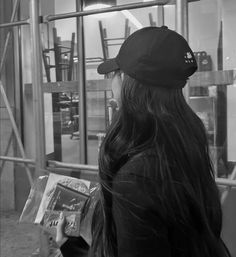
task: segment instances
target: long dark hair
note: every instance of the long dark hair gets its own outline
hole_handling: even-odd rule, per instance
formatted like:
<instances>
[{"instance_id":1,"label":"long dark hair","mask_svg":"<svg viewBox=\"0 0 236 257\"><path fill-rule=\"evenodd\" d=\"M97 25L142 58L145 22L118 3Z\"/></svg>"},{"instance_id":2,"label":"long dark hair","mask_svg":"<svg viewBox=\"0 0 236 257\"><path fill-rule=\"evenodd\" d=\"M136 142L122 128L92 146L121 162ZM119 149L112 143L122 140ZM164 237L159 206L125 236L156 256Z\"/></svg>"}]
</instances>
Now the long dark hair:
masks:
<instances>
[{"instance_id":1,"label":"long dark hair","mask_svg":"<svg viewBox=\"0 0 236 257\"><path fill-rule=\"evenodd\" d=\"M191 257L210 256L221 257L230 255L220 238L222 226L222 215L218 192L214 179L214 171L209 157L207 137L203 124L186 102L181 89L172 89L143 85L125 74L121 92L121 106L108 130L100 149L99 160L99 175L101 187L100 198L93 221L93 240L91 248L91 256L108 257L117 257L116 230L112 215L112 184L113 178L121 167L130 159L151 149L158 159L158 167L151 167L161 181L162 191L161 199L170 225L186 236L186 244L191 250ZM170 245L175 239L170 238Z\"/></svg>"}]
</instances>

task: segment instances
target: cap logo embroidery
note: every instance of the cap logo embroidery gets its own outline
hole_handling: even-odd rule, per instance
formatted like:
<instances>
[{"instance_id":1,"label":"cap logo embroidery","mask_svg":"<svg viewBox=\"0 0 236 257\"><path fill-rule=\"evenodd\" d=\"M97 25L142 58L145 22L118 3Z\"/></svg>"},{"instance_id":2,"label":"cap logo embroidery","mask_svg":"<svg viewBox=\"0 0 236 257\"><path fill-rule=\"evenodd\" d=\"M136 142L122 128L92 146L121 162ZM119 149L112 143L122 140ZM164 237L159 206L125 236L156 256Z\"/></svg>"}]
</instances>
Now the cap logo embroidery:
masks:
<instances>
[{"instance_id":1,"label":"cap logo embroidery","mask_svg":"<svg viewBox=\"0 0 236 257\"><path fill-rule=\"evenodd\" d=\"M192 56L190 52L187 52L187 58L190 59L192 58Z\"/></svg>"},{"instance_id":2,"label":"cap logo embroidery","mask_svg":"<svg viewBox=\"0 0 236 257\"><path fill-rule=\"evenodd\" d=\"M184 55L185 61L185 63L193 63L194 62L192 54L190 52L186 52L185 57Z\"/></svg>"}]
</instances>

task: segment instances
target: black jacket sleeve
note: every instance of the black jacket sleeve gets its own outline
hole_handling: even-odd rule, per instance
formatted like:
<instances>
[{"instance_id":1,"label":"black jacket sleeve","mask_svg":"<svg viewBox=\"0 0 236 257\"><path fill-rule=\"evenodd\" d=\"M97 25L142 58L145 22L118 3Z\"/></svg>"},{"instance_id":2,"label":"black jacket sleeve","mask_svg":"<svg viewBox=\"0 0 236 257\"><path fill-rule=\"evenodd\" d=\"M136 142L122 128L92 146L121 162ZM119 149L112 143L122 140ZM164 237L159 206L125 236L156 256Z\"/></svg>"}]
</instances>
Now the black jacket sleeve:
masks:
<instances>
[{"instance_id":1,"label":"black jacket sleeve","mask_svg":"<svg viewBox=\"0 0 236 257\"><path fill-rule=\"evenodd\" d=\"M148 178L132 174L127 174L121 171L116 177L113 182L113 189L114 191L112 212L117 234L117 247L118 257L141 257L145 256L152 257L170 257L170 248L168 240L167 228L164 224L161 213L161 208L157 200L156 193L157 195L157 183Z\"/></svg>"},{"instance_id":2,"label":"black jacket sleeve","mask_svg":"<svg viewBox=\"0 0 236 257\"><path fill-rule=\"evenodd\" d=\"M63 257L87 257L88 255L89 250L89 246L82 237L70 237L60 248L61 254L62 252Z\"/></svg>"}]
</instances>

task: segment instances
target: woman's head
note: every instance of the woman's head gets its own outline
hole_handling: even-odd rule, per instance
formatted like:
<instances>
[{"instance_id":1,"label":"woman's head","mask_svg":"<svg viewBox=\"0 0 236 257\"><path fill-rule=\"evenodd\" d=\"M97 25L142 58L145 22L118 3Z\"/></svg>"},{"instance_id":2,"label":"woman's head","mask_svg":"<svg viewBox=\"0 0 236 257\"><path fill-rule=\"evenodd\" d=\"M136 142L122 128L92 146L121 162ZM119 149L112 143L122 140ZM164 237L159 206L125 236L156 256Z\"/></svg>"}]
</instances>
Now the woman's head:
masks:
<instances>
[{"instance_id":1,"label":"woman's head","mask_svg":"<svg viewBox=\"0 0 236 257\"><path fill-rule=\"evenodd\" d=\"M180 35L174 31L169 29L165 26L161 27L146 27L135 32L124 41L117 56L115 58L107 60L98 66L98 73L105 74L113 71L112 89L118 108L122 103L124 111L122 117L130 124L131 120L136 121L136 126L140 120L140 129L141 132L142 122L154 122L152 112L156 115L161 115L167 107L174 112L177 108L171 108L178 102L185 103L181 90L185 86L187 79L197 70L197 64L193 53L186 40ZM125 74L123 80L121 74ZM131 117L131 113L135 114ZM154 124L149 129L153 128Z\"/></svg>"},{"instance_id":2,"label":"woman's head","mask_svg":"<svg viewBox=\"0 0 236 257\"><path fill-rule=\"evenodd\" d=\"M114 97L117 103L118 107L124 106L120 114L124 120L122 127L128 127L132 126L134 130L138 128L137 132L150 134L151 133L155 136L156 132L155 128L157 121L157 117L161 118L165 113L177 111L175 105L186 107L186 105L181 90L185 85L188 78L196 71L197 67L196 61L193 53L186 40L180 35L174 31L169 29L165 26L160 27L146 27L135 32L124 41L116 58L110 59L106 61L98 66L98 73L103 74L113 72L112 87ZM150 125L143 128L144 124ZM121 74L125 74L123 80ZM125 134L129 135L128 130Z\"/></svg>"},{"instance_id":3,"label":"woman's head","mask_svg":"<svg viewBox=\"0 0 236 257\"><path fill-rule=\"evenodd\" d=\"M131 77L144 84L156 86L161 86L167 88L183 88L187 80L197 69L197 64L193 53L186 40L180 35L174 31L169 29L165 26L161 27L146 27L135 32L126 39L122 45L118 54L115 58L107 60L98 66L98 73L105 74L118 70L122 70Z\"/></svg>"}]
</instances>

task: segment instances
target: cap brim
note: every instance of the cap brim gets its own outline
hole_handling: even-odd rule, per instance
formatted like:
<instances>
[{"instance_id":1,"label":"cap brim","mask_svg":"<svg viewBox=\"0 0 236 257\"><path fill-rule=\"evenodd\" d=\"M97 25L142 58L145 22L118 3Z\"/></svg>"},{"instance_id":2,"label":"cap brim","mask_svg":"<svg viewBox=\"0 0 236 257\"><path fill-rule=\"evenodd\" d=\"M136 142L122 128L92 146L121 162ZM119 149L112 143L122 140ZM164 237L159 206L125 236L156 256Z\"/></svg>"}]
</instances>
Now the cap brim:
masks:
<instances>
[{"instance_id":1,"label":"cap brim","mask_svg":"<svg viewBox=\"0 0 236 257\"><path fill-rule=\"evenodd\" d=\"M119 67L117 63L115 58L107 60L106 61L102 63L98 66L97 71L100 74L106 74L108 73L119 69Z\"/></svg>"}]
</instances>

